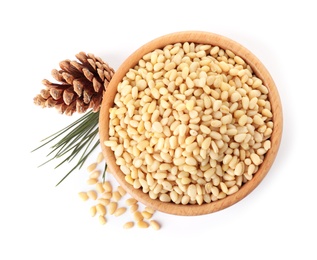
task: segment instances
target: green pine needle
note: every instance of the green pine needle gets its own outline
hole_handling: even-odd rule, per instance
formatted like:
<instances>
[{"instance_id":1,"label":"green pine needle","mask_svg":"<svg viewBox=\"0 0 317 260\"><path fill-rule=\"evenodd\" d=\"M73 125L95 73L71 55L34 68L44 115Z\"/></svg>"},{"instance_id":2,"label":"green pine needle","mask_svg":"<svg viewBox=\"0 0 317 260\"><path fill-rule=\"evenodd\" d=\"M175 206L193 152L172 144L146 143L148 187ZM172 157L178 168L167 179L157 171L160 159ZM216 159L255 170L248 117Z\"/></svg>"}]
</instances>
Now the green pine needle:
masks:
<instances>
[{"instance_id":1,"label":"green pine needle","mask_svg":"<svg viewBox=\"0 0 317 260\"><path fill-rule=\"evenodd\" d=\"M60 163L55 166L55 169L67 162L70 162L79 156L80 156L76 164L56 185L57 186L65 180L73 171L77 169L81 169L86 160L89 156L99 144L100 142L97 137L99 130L98 128L99 112L95 112L89 111L81 117L71 124L66 127L42 140L43 144L31 151L32 152L36 151L45 146L50 145L51 150L47 155L47 157L52 156L50 158L39 166L40 167L56 159L63 159ZM103 174L103 180L105 177L107 167L106 163Z\"/></svg>"}]
</instances>

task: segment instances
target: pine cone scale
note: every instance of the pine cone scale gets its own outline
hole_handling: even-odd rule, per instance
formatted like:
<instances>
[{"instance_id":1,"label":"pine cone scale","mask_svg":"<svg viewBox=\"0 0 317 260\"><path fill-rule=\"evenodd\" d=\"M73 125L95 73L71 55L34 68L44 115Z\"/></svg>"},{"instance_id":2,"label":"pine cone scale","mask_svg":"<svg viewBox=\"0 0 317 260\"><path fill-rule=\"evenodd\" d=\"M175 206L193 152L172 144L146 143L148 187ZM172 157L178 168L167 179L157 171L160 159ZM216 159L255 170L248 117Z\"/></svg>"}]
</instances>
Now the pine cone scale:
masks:
<instances>
[{"instance_id":1,"label":"pine cone scale","mask_svg":"<svg viewBox=\"0 0 317 260\"><path fill-rule=\"evenodd\" d=\"M68 89L63 92L63 99L66 105L70 105L73 100L74 100L75 94L71 88Z\"/></svg>"},{"instance_id":2,"label":"pine cone scale","mask_svg":"<svg viewBox=\"0 0 317 260\"><path fill-rule=\"evenodd\" d=\"M96 66L95 62L91 59L87 59L87 61L94 70L96 70Z\"/></svg>"},{"instance_id":3,"label":"pine cone scale","mask_svg":"<svg viewBox=\"0 0 317 260\"><path fill-rule=\"evenodd\" d=\"M84 76L85 76L91 83L94 77L94 74L90 72L87 68L84 68L83 71Z\"/></svg>"},{"instance_id":4,"label":"pine cone scale","mask_svg":"<svg viewBox=\"0 0 317 260\"><path fill-rule=\"evenodd\" d=\"M45 99L48 99L50 96L50 91L46 89L42 89L40 92L41 97Z\"/></svg>"},{"instance_id":5,"label":"pine cone scale","mask_svg":"<svg viewBox=\"0 0 317 260\"><path fill-rule=\"evenodd\" d=\"M93 96L94 92L88 89L85 89L83 93L83 100L85 104L89 104L92 96Z\"/></svg>"},{"instance_id":6,"label":"pine cone scale","mask_svg":"<svg viewBox=\"0 0 317 260\"><path fill-rule=\"evenodd\" d=\"M102 84L95 78L93 78L93 87L95 91L95 92L99 93L100 89L102 88Z\"/></svg>"},{"instance_id":7,"label":"pine cone scale","mask_svg":"<svg viewBox=\"0 0 317 260\"><path fill-rule=\"evenodd\" d=\"M61 73L59 73L61 72L55 69L54 68L51 72L52 77L56 80L60 82L63 82L64 80L64 79Z\"/></svg>"},{"instance_id":8,"label":"pine cone scale","mask_svg":"<svg viewBox=\"0 0 317 260\"><path fill-rule=\"evenodd\" d=\"M56 100L61 99L59 98L63 98L62 97L64 90L60 88L51 88L49 92L52 98Z\"/></svg>"},{"instance_id":9,"label":"pine cone scale","mask_svg":"<svg viewBox=\"0 0 317 260\"><path fill-rule=\"evenodd\" d=\"M88 109L88 105L84 104L83 100L81 100L77 99L76 102L76 110L78 113L82 113L86 111Z\"/></svg>"},{"instance_id":10,"label":"pine cone scale","mask_svg":"<svg viewBox=\"0 0 317 260\"><path fill-rule=\"evenodd\" d=\"M63 78L66 82L67 83L71 85L73 83L74 77L70 74L66 72L63 72L62 75Z\"/></svg>"},{"instance_id":11,"label":"pine cone scale","mask_svg":"<svg viewBox=\"0 0 317 260\"><path fill-rule=\"evenodd\" d=\"M77 69L75 70L77 70L79 74L83 74L82 73L83 68L85 68L83 65L75 61L73 61L69 64L75 68Z\"/></svg>"},{"instance_id":12,"label":"pine cone scale","mask_svg":"<svg viewBox=\"0 0 317 260\"><path fill-rule=\"evenodd\" d=\"M100 76L101 81L104 81L105 77L104 73L102 69L98 68L97 71L99 78Z\"/></svg>"},{"instance_id":13,"label":"pine cone scale","mask_svg":"<svg viewBox=\"0 0 317 260\"><path fill-rule=\"evenodd\" d=\"M47 99L42 97L41 94L37 94L39 95L35 96L33 100L36 105L43 107L45 107L45 103Z\"/></svg>"},{"instance_id":14,"label":"pine cone scale","mask_svg":"<svg viewBox=\"0 0 317 260\"><path fill-rule=\"evenodd\" d=\"M79 79L75 79L73 82L74 90L76 94L80 97L81 97L83 92L84 86L84 85Z\"/></svg>"},{"instance_id":15,"label":"pine cone scale","mask_svg":"<svg viewBox=\"0 0 317 260\"><path fill-rule=\"evenodd\" d=\"M83 64L87 62L87 57L86 53L82 52L79 53L75 55L78 60L83 63Z\"/></svg>"},{"instance_id":16,"label":"pine cone scale","mask_svg":"<svg viewBox=\"0 0 317 260\"><path fill-rule=\"evenodd\" d=\"M75 63L69 60L65 60L65 61L60 62L60 66L62 70L62 72L66 72L73 76L75 78L80 77L82 75L82 71L77 69L77 67L73 65Z\"/></svg>"}]
</instances>

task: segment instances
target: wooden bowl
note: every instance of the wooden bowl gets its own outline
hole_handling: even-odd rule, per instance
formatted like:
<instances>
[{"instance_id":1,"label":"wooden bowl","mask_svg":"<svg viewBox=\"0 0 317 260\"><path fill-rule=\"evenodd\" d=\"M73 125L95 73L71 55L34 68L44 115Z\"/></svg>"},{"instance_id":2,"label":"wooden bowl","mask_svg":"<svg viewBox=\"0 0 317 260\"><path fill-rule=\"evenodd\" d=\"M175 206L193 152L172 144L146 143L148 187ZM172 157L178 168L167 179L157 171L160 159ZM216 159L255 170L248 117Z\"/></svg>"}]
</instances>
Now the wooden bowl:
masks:
<instances>
[{"instance_id":1,"label":"wooden bowl","mask_svg":"<svg viewBox=\"0 0 317 260\"><path fill-rule=\"evenodd\" d=\"M108 164L108 168L122 187L133 197L142 203L155 209L162 212L175 215L185 215L190 216L207 214L224 209L238 202L244 198L255 189L267 174L273 163L277 154L280 144L282 134L283 122L282 109L279 94L274 82L271 76L265 67L257 57L247 49L238 43L226 37L212 33L197 31L187 31L183 32L178 32L162 36L149 42L142 46L126 59L116 72L111 81L104 95L100 113L99 125L102 150ZM191 42L206 44L216 45L223 49L228 49L245 60L251 67L257 77L261 79L263 83L269 90L269 99L271 103L274 125L273 132L271 136L271 147L266 154L263 162L251 180L247 182L235 193L217 201L200 205L196 204L192 204L182 205L171 202L162 202L157 199L152 199L140 189L136 189L131 185L125 181L125 176L117 165L113 151L104 145L104 141L109 139L108 131L109 129L109 110L113 105L115 96L117 92L117 86L130 68L134 67L143 56L151 51L165 47L167 45L176 43Z\"/></svg>"}]
</instances>

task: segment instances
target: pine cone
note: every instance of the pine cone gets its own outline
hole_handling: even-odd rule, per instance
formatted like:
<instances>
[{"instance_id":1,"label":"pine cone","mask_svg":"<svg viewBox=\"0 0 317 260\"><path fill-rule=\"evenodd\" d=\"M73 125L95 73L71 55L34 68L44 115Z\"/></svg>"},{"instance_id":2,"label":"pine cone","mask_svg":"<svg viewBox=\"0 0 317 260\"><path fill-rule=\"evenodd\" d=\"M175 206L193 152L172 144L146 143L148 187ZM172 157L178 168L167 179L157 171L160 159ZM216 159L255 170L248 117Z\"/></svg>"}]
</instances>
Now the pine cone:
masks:
<instances>
[{"instance_id":1,"label":"pine cone","mask_svg":"<svg viewBox=\"0 0 317 260\"><path fill-rule=\"evenodd\" d=\"M34 104L44 107L55 107L61 114L71 115L75 112L82 113L91 108L95 112L99 111L103 95L103 91L105 91L114 73L114 70L100 58L93 55L81 52L76 55L76 58L81 62L75 61L65 60L59 63L61 70L53 69L51 75L60 83L53 83L45 79L41 82L47 87L41 90L39 94L34 99Z\"/></svg>"}]
</instances>

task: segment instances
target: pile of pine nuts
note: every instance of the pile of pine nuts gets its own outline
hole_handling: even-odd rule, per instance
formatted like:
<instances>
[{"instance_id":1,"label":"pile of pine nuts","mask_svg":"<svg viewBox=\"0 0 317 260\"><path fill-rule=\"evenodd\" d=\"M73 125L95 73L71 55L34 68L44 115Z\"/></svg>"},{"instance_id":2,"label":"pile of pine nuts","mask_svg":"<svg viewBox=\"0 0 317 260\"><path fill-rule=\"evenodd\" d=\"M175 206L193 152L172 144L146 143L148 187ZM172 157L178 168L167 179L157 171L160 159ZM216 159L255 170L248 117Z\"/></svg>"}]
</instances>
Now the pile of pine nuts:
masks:
<instances>
[{"instance_id":1,"label":"pile of pine nuts","mask_svg":"<svg viewBox=\"0 0 317 260\"><path fill-rule=\"evenodd\" d=\"M129 229L135 226L142 228L146 228L151 227L155 230L159 230L161 226L159 222L152 217L156 211L149 207L146 207L138 202L137 200L129 196L123 188L119 185L110 181L107 179L103 181L102 178L101 170L98 169L98 165L103 162L104 158L102 153L99 153L96 162L90 164L87 168L89 175L87 182L88 185L93 188L78 193L81 200L86 201L90 200L97 203L90 206L90 213L92 217L98 216L99 224L105 225L107 222L107 215L117 217L121 216L129 211L132 218L123 224L123 228ZM124 205L122 202L123 198L125 201ZM107 174L111 174L108 171ZM143 209L140 209L142 205Z\"/></svg>"},{"instance_id":2,"label":"pile of pine nuts","mask_svg":"<svg viewBox=\"0 0 317 260\"><path fill-rule=\"evenodd\" d=\"M109 139L103 143L113 150L116 158L116 163L124 174L127 182L146 193L153 199L158 199L163 202L173 202L177 204L199 204L208 203L222 199L238 191L242 185L253 178L271 145L270 139L273 129L271 105L268 96L269 90L253 72L251 68L243 59L232 52L215 46L184 42L168 45L161 49L157 49L143 56L135 67L130 69L118 85L113 107L110 110Z\"/></svg>"}]
</instances>

